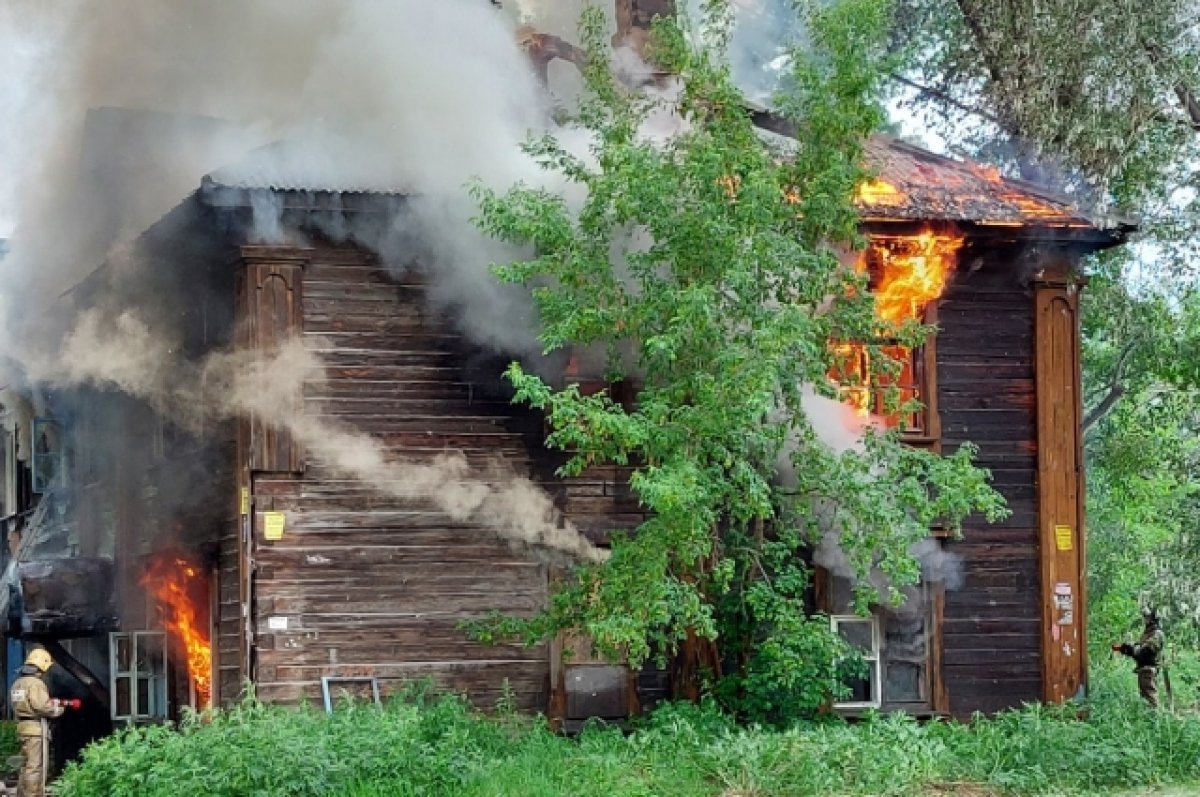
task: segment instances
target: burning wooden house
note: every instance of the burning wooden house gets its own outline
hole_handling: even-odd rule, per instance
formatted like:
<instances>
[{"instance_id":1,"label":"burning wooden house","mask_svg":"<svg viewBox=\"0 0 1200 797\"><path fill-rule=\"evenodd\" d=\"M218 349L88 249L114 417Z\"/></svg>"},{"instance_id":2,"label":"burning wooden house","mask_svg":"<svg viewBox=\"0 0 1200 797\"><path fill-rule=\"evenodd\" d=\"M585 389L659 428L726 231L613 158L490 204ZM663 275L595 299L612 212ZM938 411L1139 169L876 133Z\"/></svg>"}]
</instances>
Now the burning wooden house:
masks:
<instances>
[{"instance_id":1,"label":"burning wooden house","mask_svg":"<svg viewBox=\"0 0 1200 797\"><path fill-rule=\"evenodd\" d=\"M250 682L261 699L290 704L358 683L388 691L426 676L487 706L509 689L521 706L567 721L624 717L668 690L659 673L639 674L581 656L564 663L558 646L483 645L468 640L459 623L492 612L534 612L549 594L547 562L412 494L382 492L350 477L286 430L255 420L188 419L179 407L92 387L3 396L10 420L5 440L6 514L12 527L4 588L6 632L11 639L47 643L78 680L62 687L88 700L97 726L177 717L181 707L231 703ZM867 151L880 176L859 195L872 275L884 311L923 317L939 330L921 350L895 352L906 364L899 388L926 408L900 422L910 444L946 451L972 441L1013 513L1002 524L968 523L963 540L930 539L962 560L961 578L953 589L929 583L916 610L852 614L845 582L831 572L818 579L813 603L872 663L844 710L872 707L954 716L1076 696L1085 687L1083 480L1080 447L1079 303L1082 258L1123 241L1131 226L1099 224L1048 191L881 136ZM290 399L303 417L376 440L388 456L422 463L452 450L476 468L495 463L544 487L562 513L596 544L643 519L620 468L599 468L569 481L553 476L560 456L542 446L543 419L511 402L498 375L505 360L469 345L449 313L436 311L419 268L397 277L372 250L349 241L333 242L329 230L393 217L406 203L404 187L274 169L286 140L205 177L195 193L142 235L138 246L149 263L133 303L150 332L193 359L230 346L269 354L297 336L325 368ZM264 207L277 217L285 244L255 245L248 233ZM64 299L82 309L115 278L103 268ZM874 411L878 396L851 391L848 400ZM786 129L764 112L759 125L786 136Z\"/></svg>"}]
</instances>

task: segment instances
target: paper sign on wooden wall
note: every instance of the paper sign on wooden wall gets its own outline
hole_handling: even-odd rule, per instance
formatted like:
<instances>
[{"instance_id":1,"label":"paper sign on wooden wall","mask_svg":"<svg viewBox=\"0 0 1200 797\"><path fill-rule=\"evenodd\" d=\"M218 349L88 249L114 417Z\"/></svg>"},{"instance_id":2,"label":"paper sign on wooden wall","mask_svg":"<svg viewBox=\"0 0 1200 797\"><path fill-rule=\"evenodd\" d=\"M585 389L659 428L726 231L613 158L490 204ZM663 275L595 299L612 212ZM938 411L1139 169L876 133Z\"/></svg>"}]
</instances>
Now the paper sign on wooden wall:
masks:
<instances>
[{"instance_id":1,"label":"paper sign on wooden wall","mask_svg":"<svg viewBox=\"0 0 1200 797\"><path fill-rule=\"evenodd\" d=\"M1073 534L1070 526L1062 525L1055 525L1055 534L1056 546L1059 551L1068 551L1072 550L1073 544Z\"/></svg>"},{"instance_id":2,"label":"paper sign on wooden wall","mask_svg":"<svg viewBox=\"0 0 1200 797\"><path fill-rule=\"evenodd\" d=\"M269 511L264 513L264 538L269 541L282 540L285 526L285 513L277 511Z\"/></svg>"},{"instance_id":3,"label":"paper sign on wooden wall","mask_svg":"<svg viewBox=\"0 0 1200 797\"><path fill-rule=\"evenodd\" d=\"M248 487L240 487L239 510L242 516L248 515L250 510L250 491Z\"/></svg>"}]
</instances>

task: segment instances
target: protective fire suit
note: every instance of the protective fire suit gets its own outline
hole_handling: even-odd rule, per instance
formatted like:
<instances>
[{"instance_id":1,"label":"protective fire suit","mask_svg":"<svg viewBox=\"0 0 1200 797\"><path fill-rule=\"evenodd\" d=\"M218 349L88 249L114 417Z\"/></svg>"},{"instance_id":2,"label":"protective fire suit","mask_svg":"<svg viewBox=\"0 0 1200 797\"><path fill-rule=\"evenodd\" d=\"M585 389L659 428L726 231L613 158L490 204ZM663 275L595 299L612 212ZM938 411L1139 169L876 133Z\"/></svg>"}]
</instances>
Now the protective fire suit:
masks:
<instances>
[{"instance_id":1,"label":"protective fire suit","mask_svg":"<svg viewBox=\"0 0 1200 797\"><path fill-rule=\"evenodd\" d=\"M44 797L49 761L49 727L46 719L60 717L65 709L52 699L42 678L42 672L35 666L25 665L18 672L20 677L14 682L10 695L12 708L18 721L17 732L20 739L24 758L17 793L22 797Z\"/></svg>"},{"instance_id":2,"label":"protective fire suit","mask_svg":"<svg viewBox=\"0 0 1200 797\"><path fill-rule=\"evenodd\" d=\"M1115 648L1121 653L1134 659L1140 695L1151 707L1158 707L1157 692L1157 675L1165 642L1165 636L1157 622L1148 622L1142 635L1136 643L1125 643Z\"/></svg>"}]
</instances>

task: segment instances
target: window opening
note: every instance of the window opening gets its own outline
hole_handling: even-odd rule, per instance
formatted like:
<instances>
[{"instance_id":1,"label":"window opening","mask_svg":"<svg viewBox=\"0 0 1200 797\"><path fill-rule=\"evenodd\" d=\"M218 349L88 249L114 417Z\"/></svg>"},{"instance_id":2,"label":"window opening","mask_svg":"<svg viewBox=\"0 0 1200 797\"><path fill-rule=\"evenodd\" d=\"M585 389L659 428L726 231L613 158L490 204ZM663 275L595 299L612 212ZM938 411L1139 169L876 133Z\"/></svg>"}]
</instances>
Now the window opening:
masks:
<instances>
[{"instance_id":1,"label":"window opening","mask_svg":"<svg viewBox=\"0 0 1200 797\"><path fill-rule=\"evenodd\" d=\"M868 665L866 673L849 678L844 683L850 690L850 696L834 704L836 708L879 707L882 703L881 670L881 643L879 622L877 616L833 615L831 621L833 630L851 647L858 651Z\"/></svg>"},{"instance_id":2,"label":"window opening","mask_svg":"<svg viewBox=\"0 0 1200 797\"><path fill-rule=\"evenodd\" d=\"M112 718L115 722L138 723L164 720L167 716L167 646L164 632L157 631L111 632L109 639L110 673L110 689L112 709Z\"/></svg>"},{"instance_id":3,"label":"window opening","mask_svg":"<svg viewBox=\"0 0 1200 797\"><path fill-rule=\"evenodd\" d=\"M834 631L862 654L868 665L867 675L845 682L852 692L851 696L834 704L834 708L845 709L877 707L891 707L924 710L932 707L931 655L933 650L933 591L924 583L904 589L905 601L899 606L872 605L866 617L853 613L854 596L850 580L829 575L828 607Z\"/></svg>"}]
</instances>

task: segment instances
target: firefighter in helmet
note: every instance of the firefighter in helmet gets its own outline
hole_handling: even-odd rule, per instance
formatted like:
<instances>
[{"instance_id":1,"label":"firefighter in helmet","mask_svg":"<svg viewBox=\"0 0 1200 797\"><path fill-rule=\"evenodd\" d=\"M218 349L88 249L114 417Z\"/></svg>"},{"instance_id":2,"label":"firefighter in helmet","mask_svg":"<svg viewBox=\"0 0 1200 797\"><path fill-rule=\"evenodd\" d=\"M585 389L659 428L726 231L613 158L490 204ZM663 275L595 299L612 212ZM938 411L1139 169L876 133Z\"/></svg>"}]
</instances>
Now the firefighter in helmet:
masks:
<instances>
[{"instance_id":1,"label":"firefighter in helmet","mask_svg":"<svg viewBox=\"0 0 1200 797\"><path fill-rule=\"evenodd\" d=\"M1165 636L1162 630L1155 610L1151 608L1143 609L1144 629L1138 642L1114 644L1111 649L1133 659L1135 663L1135 671L1138 677L1139 691L1143 699L1153 708L1157 708L1157 675L1161 662L1162 654L1165 643Z\"/></svg>"},{"instance_id":2,"label":"firefighter in helmet","mask_svg":"<svg viewBox=\"0 0 1200 797\"><path fill-rule=\"evenodd\" d=\"M23 760L17 793L23 797L44 797L49 758L49 729L47 719L60 717L64 711L64 703L51 698L43 678L54 663L50 655L44 648L35 648L28 655L24 665L18 671L18 677L11 690L11 706L18 721L17 732L22 746Z\"/></svg>"}]
</instances>

